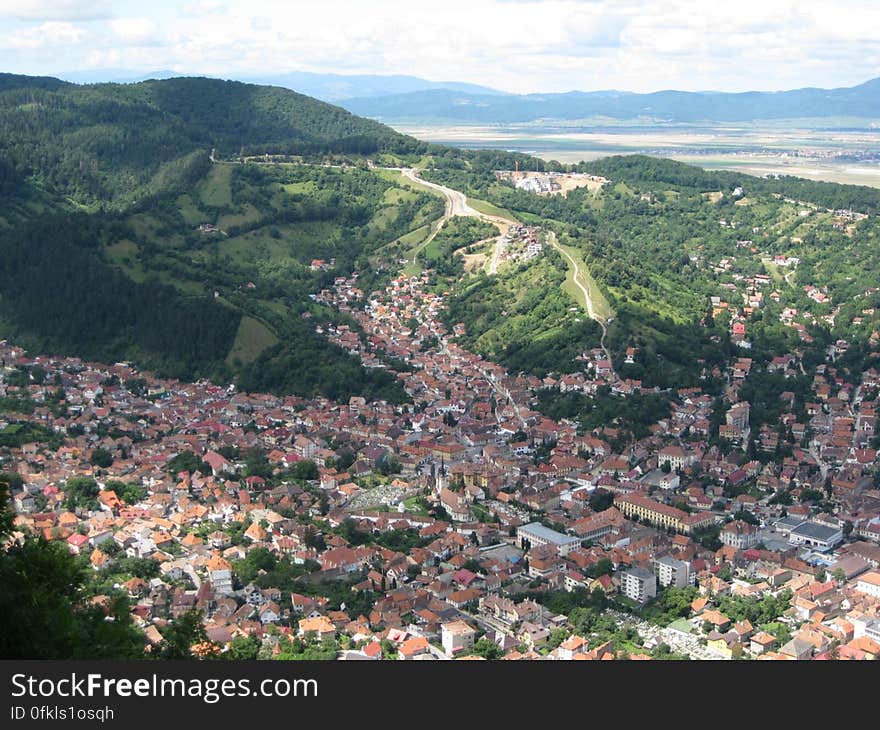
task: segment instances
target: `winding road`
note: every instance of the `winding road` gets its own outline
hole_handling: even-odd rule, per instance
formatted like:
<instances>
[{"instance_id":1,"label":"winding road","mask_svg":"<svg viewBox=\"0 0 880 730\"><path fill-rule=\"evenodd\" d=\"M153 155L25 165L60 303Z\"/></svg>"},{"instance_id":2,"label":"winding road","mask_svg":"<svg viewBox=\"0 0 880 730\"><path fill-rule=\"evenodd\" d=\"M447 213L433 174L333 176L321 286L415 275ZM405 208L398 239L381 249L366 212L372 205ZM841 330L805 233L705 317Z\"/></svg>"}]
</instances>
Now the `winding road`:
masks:
<instances>
[{"instance_id":1,"label":"winding road","mask_svg":"<svg viewBox=\"0 0 880 730\"><path fill-rule=\"evenodd\" d=\"M385 168L396 170L413 183L439 192L446 198L446 205L443 217L435 223L435 228L414 254L413 263L418 255L433 239L444 225L446 221L455 216L476 217L484 221L494 224L500 228L500 233L496 240L495 247L489 269L490 274L497 273L497 267L503 247L502 239L504 235L511 226L516 225L517 221L501 216L483 213L470 206L467 201L467 197L463 192L420 178L415 168Z\"/></svg>"},{"instance_id":2,"label":"winding road","mask_svg":"<svg viewBox=\"0 0 880 730\"><path fill-rule=\"evenodd\" d=\"M413 183L435 190L444 195L446 202L444 216L435 223L436 227L413 255L413 263L421 250L431 242L448 219L454 216L472 216L496 224L501 228L503 234L498 236L489 267L489 275L497 273L497 269L504 246L503 242L504 234L511 226L519 224L515 220L501 216L482 213L469 205L466 196L463 192L420 178L414 168L386 168L396 170ZM594 304L589 288L580 281L580 265L567 251L558 244L555 233L549 230L548 239L551 245L564 256L573 270L573 282L583 294L587 315L599 324L602 332L600 345L609 363L613 361L605 342L607 333L606 320L596 312ZM612 379L617 380L616 373L612 372Z\"/></svg>"},{"instance_id":3,"label":"winding road","mask_svg":"<svg viewBox=\"0 0 880 730\"><path fill-rule=\"evenodd\" d=\"M606 321L604 317L597 315L589 289L579 280L580 268L576 260L563 248L557 243L555 231L548 231L548 239L552 246L564 256L573 269L573 281L583 294L586 305L586 310L589 317L598 323L601 329L602 333L600 340L600 346L604 353L609 363L613 362L611 355L605 344L607 332ZM617 379L616 374L612 370L613 380Z\"/></svg>"}]
</instances>

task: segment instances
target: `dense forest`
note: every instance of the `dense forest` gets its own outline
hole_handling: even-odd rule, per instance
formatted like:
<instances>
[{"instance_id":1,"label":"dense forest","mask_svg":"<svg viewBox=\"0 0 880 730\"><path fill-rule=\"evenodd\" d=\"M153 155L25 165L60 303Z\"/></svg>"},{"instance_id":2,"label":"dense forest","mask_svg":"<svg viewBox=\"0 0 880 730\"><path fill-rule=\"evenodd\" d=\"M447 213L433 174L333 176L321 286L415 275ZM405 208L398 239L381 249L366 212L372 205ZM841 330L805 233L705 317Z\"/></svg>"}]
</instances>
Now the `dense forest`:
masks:
<instances>
[{"instance_id":1,"label":"dense forest","mask_svg":"<svg viewBox=\"0 0 880 730\"><path fill-rule=\"evenodd\" d=\"M23 344L33 340L42 348L52 352L78 355L95 360L135 359L176 376L218 372L233 340L242 315L207 298L184 297L177 290L154 279L137 284L116 269L101 263L95 253L103 239L114 232L83 213L31 222L0 236L0 275L5 283L0 298L3 313L13 324L12 335Z\"/></svg>"}]
</instances>

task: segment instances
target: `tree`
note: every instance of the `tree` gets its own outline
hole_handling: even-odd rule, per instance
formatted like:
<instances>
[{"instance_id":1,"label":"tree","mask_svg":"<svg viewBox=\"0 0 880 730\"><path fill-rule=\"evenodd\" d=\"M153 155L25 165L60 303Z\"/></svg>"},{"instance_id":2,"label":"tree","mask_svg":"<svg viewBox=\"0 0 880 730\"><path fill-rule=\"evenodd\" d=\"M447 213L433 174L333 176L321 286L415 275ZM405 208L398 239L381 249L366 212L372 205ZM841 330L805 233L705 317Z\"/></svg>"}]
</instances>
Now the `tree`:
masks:
<instances>
[{"instance_id":1,"label":"tree","mask_svg":"<svg viewBox=\"0 0 880 730\"><path fill-rule=\"evenodd\" d=\"M103 468L108 468L112 465L114 458L113 454L108 450L99 446L98 448L94 449L89 460L90 464Z\"/></svg>"},{"instance_id":2,"label":"tree","mask_svg":"<svg viewBox=\"0 0 880 730\"><path fill-rule=\"evenodd\" d=\"M502 649L496 644L486 637L483 636L475 643L473 653L488 660L493 660L500 659L503 654Z\"/></svg>"},{"instance_id":3,"label":"tree","mask_svg":"<svg viewBox=\"0 0 880 730\"><path fill-rule=\"evenodd\" d=\"M308 480L317 480L319 476L317 465L312 460L305 460L295 463L291 470L291 474L294 479L307 481Z\"/></svg>"},{"instance_id":4,"label":"tree","mask_svg":"<svg viewBox=\"0 0 880 730\"><path fill-rule=\"evenodd\" d=\"M160 659L173 660L186 660L194 658L193 647L198 644L209 643L206 631L203 624L203 616L201 611L192 609L173 620L162 632L163 640L159 647L157 655Z\"/></svg>"},{"instance_id":5,"label":"tree","mask_svg":"<svg viewBox=\"0 0 880 730\"><path fill-rule=\"evenodd\" d=\"M253 660L257 659L261 646L260 640L255 635L243 636L239 635L234 638L230 644L229 648L222 656L226 659L234 661Z\"/></svg>"},{"instance_id":6,"label":"tree","mask_svg":"<svg viewBox=\"0 0 880 730\"><path fill-rule=\"evenodd\" d=\"M192 451L187 450L178 454L167 462L167 471L172 474L176 474L184 471L192 473L197 471L203 474L208 474L212 473L211 467Z\"/></svg>"},{"instance_id":7,"label":"tree","mask_svg":"<svg viewBox=\"0 0 880 730\"><path fill-rule=\"evenodd\" d=\"M597 578L603 575L610 575L613 571L613 564L611 560L607 558L602 558L596 563L588 567L586 570L588 577Z\"/></svg>"},{"instance_id":8,"label":"tree","mask_svg":"<svg viewBox=\"0 0 880 730\"><path fill-rule=\"evenodd\" d=\"M73 511L79 508L91 510L97 509L98 505L97 497L100 490L96 481L90 478L73 477L67 480L64 487L65 498L64 505L67 509Z\"/></svg>"},{"instance_id":9,"label":"tree","mask_svg":"<svg viewBox=\"0 0 880 730\"><path fill-rule=\"evenodd\" d=\"M132 620L127 599L121 595L109 596L105 607L91 602L85 587L86 565L70 554L62 543L46 541L41 538L26 538L23 544L10 546L0 551L0 630L0 656L6 659L134 659L144 657L145 638ZM4 542L12 527L12 514L7 504L8 485L0 480L0 543Z\"/></svg>"}]
</instances>

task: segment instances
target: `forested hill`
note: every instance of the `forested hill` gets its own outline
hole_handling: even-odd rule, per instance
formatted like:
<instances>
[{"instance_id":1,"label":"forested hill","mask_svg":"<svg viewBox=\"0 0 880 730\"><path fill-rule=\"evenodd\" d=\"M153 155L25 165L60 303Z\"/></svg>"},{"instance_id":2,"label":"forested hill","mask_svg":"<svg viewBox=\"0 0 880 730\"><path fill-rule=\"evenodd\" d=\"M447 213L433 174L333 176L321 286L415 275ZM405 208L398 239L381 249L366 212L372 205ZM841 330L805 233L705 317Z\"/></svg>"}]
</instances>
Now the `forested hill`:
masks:
<instances>
[{"instance_id":1,"label":"forested hill","mask_svg":"<svg viewBox=\"0 0 880 730\"><path fill-rule=\"evenodd\" d=\"M55 79L0 74L0 274L7 285L0 288L0 338L11 338L35 352L65 354L109 361L127 359L165 375L188 378L236 379L244 387L345 399L354 394L399 401L406 396L392 373L368 368L315 330L340 316L310 299L334 276L350 272L358 259L440 216L442 201L367 169L365 156L412 164L430 146L336 107L286 89L202 78L178 78L130 84L75 85ZM257 164L265 152L289 157L286 165ZM312 259L333 261L332 268L314 269Z\"/></svg>"},{"instance_id":2,"label":"forested hill","mask_svg":"<svg viewBox=\"0 0 880 730\"><path fill-rule=\"evenodd\" d=\"M0 74L0 159L4 160L5 178L13 173L36 180L78 203L92 206L125 205L195 180L206 171L212 147L221 156L264 153L312 154L331 152L371 154L381 150L402 153L418 151L426 146L375 121L360 118L342 109L286 89L203 78L178 78L130 84L75 85L51 78Z\"/></svg>"},{"instance_id":3,"label":"forested hill","mask_svg":"<svg viewBox=\"0 0 880 730\"><path fill-rule=\"evenodd\" d=\"M851 209L867 214L880 212L880 190L874 187L855 185L845 185L788 176L773 178L756 177L732 171L710 171L673 160L642 155L617 155L593 161L588 164L582 163L579 167L620 182L624 182L643 188L665 189L672 187L698 192L726 189L731 189L746 183L751 191L766 194L779 194L793 199L806 201L832 209Z\"/></svg>"}]
</instances>

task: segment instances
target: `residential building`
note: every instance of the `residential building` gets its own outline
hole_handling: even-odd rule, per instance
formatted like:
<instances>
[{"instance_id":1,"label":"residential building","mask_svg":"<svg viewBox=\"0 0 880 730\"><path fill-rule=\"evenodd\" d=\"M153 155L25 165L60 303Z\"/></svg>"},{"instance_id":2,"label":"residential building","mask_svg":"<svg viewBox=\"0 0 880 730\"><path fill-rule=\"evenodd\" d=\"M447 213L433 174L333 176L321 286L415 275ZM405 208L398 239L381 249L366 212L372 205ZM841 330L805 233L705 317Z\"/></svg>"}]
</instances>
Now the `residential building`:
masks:
<instances>
[{"instance_id":1,"label":"residential building","mask_svg":"<svg viewBox=\"0 0 880 730\"><path fill-rule=\"evenodd\" d=\"M561 533L546 527L540 523L534 522L518 527L517 532L517 539L521 547L532 547L546 545L553 546L560 556L565 557L571 549L580 545L580 538Z\"/></svg>"},{"instance_id":2,"label":"residential building","mask_svg":"<svg viewBox=\"0 0 880 730\"><path fill-rule=\"evenodd\" d=\"M475 630L463 621L455 621L441 624L441 643L447 656L453 656L459 654L468 654L473 648L474 644Z\"/></svg>"},{"instance_id":3,"label":"residential building","mask_svg":"<svg viewBox=\"0 0 880 730\"><path fill-rule=\"evenodd\" d=\"M694 581L694 575L690 570L690 566L688 562L676 559L669 556L663 556L654 559L652 562L652 568L659 584L662 587L672 586L682 588L692 584Z\"/></svg>"},{"instance_id":4,"label":"residential building","mask_svg":"<svg viewBox=\"0 0 880 730\"><path fill-rule=\"evenodd\" d=\"M758 543L757 527L742 520L734 520L723 527L720 533L719 538L723 544L741 550L745 550Z\"/></svg>"},{"instance_id":5,"label":"residential building","mask_svg":"<svg viewBox=\"0 0 880 730\"><path fill-rule=\"evenodd\" d=\"M619 576L620 584L620 592L627 597L639 603L645 603L652 598L656 596L656 590L657 578L655 574L640 568L632 568L621 572Z\"/></svg>"}]
</instances>

